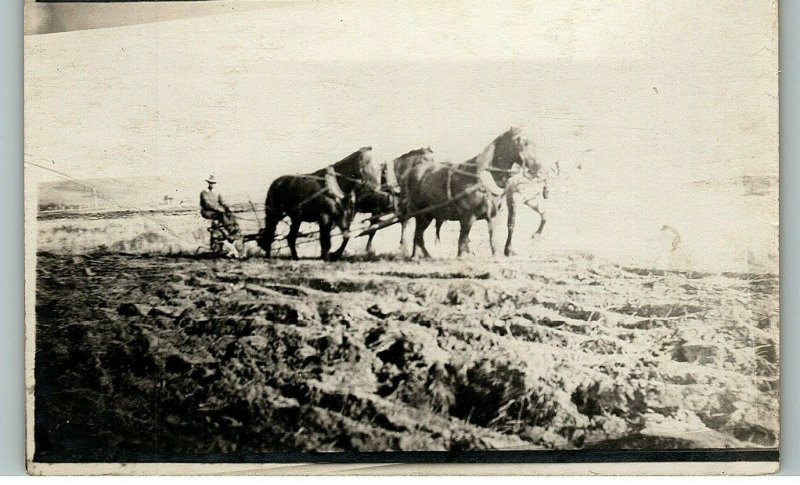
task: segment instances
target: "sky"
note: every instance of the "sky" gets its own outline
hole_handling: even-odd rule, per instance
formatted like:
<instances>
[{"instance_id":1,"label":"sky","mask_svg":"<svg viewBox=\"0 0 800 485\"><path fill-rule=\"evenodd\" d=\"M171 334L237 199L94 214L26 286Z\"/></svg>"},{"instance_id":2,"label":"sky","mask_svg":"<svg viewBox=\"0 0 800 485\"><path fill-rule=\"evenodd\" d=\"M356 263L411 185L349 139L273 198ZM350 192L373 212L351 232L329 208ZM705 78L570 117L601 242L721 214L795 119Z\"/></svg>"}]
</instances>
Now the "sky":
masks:
<instances>
[{"instance_id":1,"label":"sky","mask_svg":"<svg viewBox=\"0 0 800 485\"><path fill-rule=\"evenodd\" d=\"M248 2L252 7L208 16L210 5L170 7L148 14L108 10L81 17L79 9L63 13L61 23L28 13L26 32L82 29L25 36L25 158L79 178L152 175L172 181L183 190L195 190L213 172L227 193L260 200L275 176L318 169L370 144L378 161L388 160L412 149L430 145L439 160L461 161L471 158L511 125L521 125L536 146L540 157L566 166L560 208L572 207L580 216L564 214L563 240L591 239L615 225L620 209L635 215L650 232L666 224L686 226L689 233L700 231L704 220L719 219L726 238L751 252L772 254L771 237L752 240L762 224L777 231L777 194L754 203L728 191L687 193L701 181L718 187L746 175L777 180L777 22L771 2L746 0L701 2L675 0L658 2L587 1L535 2L286 3ZM30 180L57 180L57 175L28 170Z\"/></svg>"},{"instance_id":2,"label":"sky","mask_svg":"<svg viewBox=\"0 0 800 485\"><path fill-rule=\"evenodd\" d=\"M36 0L25 0L24 25L25 35L114 27L235 12L241 12L258 9L273 8L309 0L241 0L219 1L207 0L194 2L188 7L185 2L173 1L149 1L107 0L103 2L40 2Z\"/></svg>"}]
</instances>

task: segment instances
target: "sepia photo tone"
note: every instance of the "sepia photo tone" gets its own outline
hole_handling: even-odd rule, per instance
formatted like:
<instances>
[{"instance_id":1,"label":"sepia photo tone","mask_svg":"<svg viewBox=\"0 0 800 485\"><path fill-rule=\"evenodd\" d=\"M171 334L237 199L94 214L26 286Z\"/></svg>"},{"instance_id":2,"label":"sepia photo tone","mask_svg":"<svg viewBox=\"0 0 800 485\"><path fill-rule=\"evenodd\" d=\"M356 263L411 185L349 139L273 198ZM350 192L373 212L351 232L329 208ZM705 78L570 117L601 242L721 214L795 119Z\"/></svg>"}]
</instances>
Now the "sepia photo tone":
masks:
<instances>
[{"instance_id":1,"label":"sepia photo tone","mask_svg":"<svg viewBox=\"0 0 800 485\"><path fill-rule=\"evenodd\" d=\"M28 454L30 472L108 472L98 463L194 463L193 474L232 469L201 468L206 463L302 463L621 463L617 472L653 473L623 463L660 461L770 463L762 472L777 467L779 438L778 118L777 6L773 1L653 1L346 2L260 1L46 3L27 0L25 15L25 138Z\"/></svg>"}]
</instances>

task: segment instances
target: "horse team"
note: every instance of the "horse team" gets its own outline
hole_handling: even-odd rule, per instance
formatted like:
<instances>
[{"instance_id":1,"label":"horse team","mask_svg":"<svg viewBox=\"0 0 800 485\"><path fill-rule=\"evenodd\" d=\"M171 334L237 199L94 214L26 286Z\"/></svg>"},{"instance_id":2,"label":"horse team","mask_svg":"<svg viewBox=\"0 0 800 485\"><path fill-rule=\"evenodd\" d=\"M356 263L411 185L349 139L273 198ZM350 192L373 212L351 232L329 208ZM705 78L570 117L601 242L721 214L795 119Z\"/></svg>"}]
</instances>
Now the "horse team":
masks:
<instances>
[{"instance_id":1,"label":"horse team","mask_svg":"<svg viewBox=\"0 0 800 485\"><path fill-rule=\"evenodd\" d=\"M406 248L407 225L412 218L416 220L411 257L419 250L423 256L430 257L423 238L427 228L435 221L437 240L442 224L447 221L459 221L458 256L469 253L469 235L472 225L479 220L487 220L492 255L497 254L494 239L498 211L505 200L509 207L509 229L504 252L507 256L513 254L511 243L515 213L514 194L519 183L528 181L541 183L545 196L547 178L550 173L536 158L533 144L514 126L496 138L477 156L458 164L436 162L430 147L413 150L383 165L372 160L372 147L364 147L328 167L309 174L281 176L271 184L265 202L265 227L258 236L258 244L270 258L278 223L288 215L291 227L286 238L293 259L298 259L296 244L302 222L318 223L322 259L328 261L337 260L342 256L350 238L350 226L357 213L370 213L367 250L371 252L372 239L377 230L397 222L401 224L401 247ZM331 253L331 230L337 226L343 236L340 247ZM381 215L395 213L396 219L382 223ZM542 215L538 235L544 224L544 214L532 205Z\"/></svg>"}]
</instances>

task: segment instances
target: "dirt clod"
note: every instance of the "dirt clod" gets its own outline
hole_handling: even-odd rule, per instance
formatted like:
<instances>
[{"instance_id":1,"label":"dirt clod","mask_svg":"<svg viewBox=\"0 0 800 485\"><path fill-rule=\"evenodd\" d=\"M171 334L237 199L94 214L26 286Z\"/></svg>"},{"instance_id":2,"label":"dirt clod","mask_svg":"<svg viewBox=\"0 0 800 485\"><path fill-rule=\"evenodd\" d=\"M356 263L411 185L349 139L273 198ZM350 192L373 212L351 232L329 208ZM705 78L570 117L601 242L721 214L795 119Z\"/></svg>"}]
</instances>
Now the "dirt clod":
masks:
<instances>
[{"instance_id":1,"label":"dirt clod","mask_svg":"<svg viewBox=\"0 0 800 485\"><path fill-rule=\"evenodd\" d=\"M36 340L37 458L60 460L78 455L90 461L119 461L131 456L153 457L160 454L255 453L274 451L544 449L575 449L775 447L778 441L778 390L777 299L764 292L773 277L726 278L661 271L623 271L598 265L589 274L565 260L532 263L464 262L451 271L407 261L307 262L248 260L235 263L200 259L101 253L85 256L40 254L37 267ZM756 288L752 299L737 299L742 286ZM87 263L95 274L86 279Z\"/></svg>"}]
</instances>

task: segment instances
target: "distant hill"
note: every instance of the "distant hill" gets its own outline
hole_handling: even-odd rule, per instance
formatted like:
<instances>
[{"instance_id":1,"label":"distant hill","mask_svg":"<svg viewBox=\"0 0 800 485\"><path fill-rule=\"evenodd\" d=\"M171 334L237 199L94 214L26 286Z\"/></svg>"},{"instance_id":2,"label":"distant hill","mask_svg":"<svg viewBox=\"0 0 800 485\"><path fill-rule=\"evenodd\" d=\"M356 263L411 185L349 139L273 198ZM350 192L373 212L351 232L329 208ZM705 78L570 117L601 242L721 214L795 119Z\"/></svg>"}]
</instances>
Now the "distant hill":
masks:
<instances>
[{"instance_id":1,"label":"distant hill","mask_svg":"<svg viewBox=\"0 0 800 485\"><path fill-rule=\"evenodd\" d=\"M196 203L194 192L183 188L178 188L175 184L156 177L125 177L121 178L102 178L48 182L39 184L38 206L40 210L69 209L107 209L130 208L150 208L169 205L176 206Z\"/></svg>"},{"instance_id":2,"label":"distant hill","mask_svg":"<svg viewBox=\"0 0 800 485\"><path fill-rule=\"evenodd\" d=\"M779 179L775 176L766 176L746 175L740 177L713 179L706 179L693 182L693 185L700 187L720 187L727 188L732 186L742 188L742 195L747 196L759 196L773 194L778 190L779 184Z\"/></svg>"}]
</instances>

